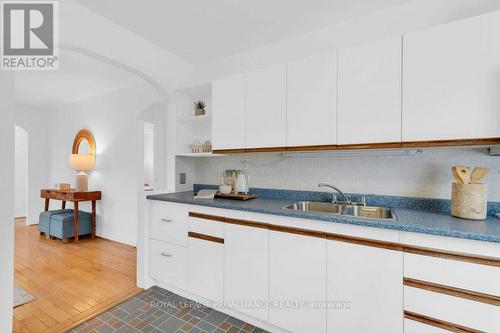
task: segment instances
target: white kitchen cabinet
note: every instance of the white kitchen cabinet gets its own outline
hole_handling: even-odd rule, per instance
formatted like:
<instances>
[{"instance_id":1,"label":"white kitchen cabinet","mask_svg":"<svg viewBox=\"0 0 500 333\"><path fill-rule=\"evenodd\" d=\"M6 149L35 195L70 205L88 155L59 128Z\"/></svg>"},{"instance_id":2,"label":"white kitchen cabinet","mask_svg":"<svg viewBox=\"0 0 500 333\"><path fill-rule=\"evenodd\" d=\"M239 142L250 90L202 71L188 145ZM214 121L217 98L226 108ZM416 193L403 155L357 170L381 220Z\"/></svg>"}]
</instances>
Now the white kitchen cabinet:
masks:
<instances>
[{"instance_id":1,"label":"white kitchen cabinet","mask_svg":"<svg viewBox=\"0 0 500 333\"><path fill-rule=\"evenodd\" d=\"M404 333L449 333L450 331L426 324L416 321L409 319L405 319L404 322Z\"/></svg>"},{"instance_id":2,"label":"white kitchen cabinet","mask_svg":"<svg viewBox=\"0 0 500 333\"><path fill-rule=\"evenodd\" d=\"M402 43L401 37L395 37L350 48L339 50L338 69L339 73L338 100L338 145L353 144L401 142L401 77Z\"/></svg>"},{"instance_id":3,"label":"white kitchen cabinet","mask_svg":"<svg viewBox=\"0 0 500 333\"><path fill-rule=\"evenodd\" d=\"M179 246L151 239L150 241L149 254L150 277L166 284L182 289L186 289L187 285L187 272L188 268L187 261L188 256L186 247Z\"/></svg>"},{"instance_id":4,"label":"white kitchen cabinet","mask_svg":"<svg viewBox=\"0 0 500 333\"><path fill-rule=\"evenodd\" d=\"M470 328L476 332L500 332L500 306L472 300L461 297L457 297L437 292L430 292L427 290L405 286L404 291L404 306L405 310L423 316L437 319L438 320Z\"/></svg>"},{"instance_id":5,"label":"white kitchen cabinet","mask_svg":"<svg viewBox=\"0 0 500 333\"><path fill-rule=\"evenodd\" d=\"M326 332L326 309L322 306L326 299L326 239L281 232L270 231L269 250L270 254L269 258L270 282L269 296L271 304L269 311L269 323L281 327L296 333L308 333L313 332L317 333Z\"/></svg>"},{"instance_id":6,"label":"white kitchen cabinet","mask_svg":"<svg viewBox=\"0 0 500 333\"><path fill-rule=\"evenodd\" d=\"M279 65L253 71L246 74L246 138L247 148L282 147L286 145L286 65Z\"/></svg>"},{"instance_id":7,"label":"white kitchen cabinet","mask_svg":"<svg viewBox=\"0 0 500 333\"><path fill-rule=\"evenodd\" d=\"M213 81L212 86L212 141L213 149L231 149L246 148L245 126L246 98L246 84L245 75L238 75Z\"/></svg>"},{"instance_id":8,"label":"white kitchen cabinet","mask_svg":"<svg viewBox=\"0 0 500 333\"><path fill-rule=\"evenodd\" d=\"M268 267L269 257L269 231L265 229L229 224L225 225L225 238L224 297L227 302L238 305L238 310L251 316L266 321L268 320L268 310L267 303L268 299L269 271Z\"/></svg>"},{"instance_id":9,"label":"white kitchen cabinet","mask_svg":"<svg viewBox=\"0 0 500 333\"><path fill-rule=\"evenodd\" d=\"M399 251L388 250L379 248L329 240L327 244L327 295L328 302L348 302L350 308L336 307L329 308L327 320L328 332L391 332L398 333L403 331L403 254Z\"/></svg>"},{"instance_id":10,"label":"white kitchen cabinet","mask_svg":"<svg viewBox=\"0 0 500 333\"><path fill-rule=\"evenodd\" d=\"M449 140L500 137L500 100L499 96L500 64L500 11L475 17L404 35L403 84L403 141Z\"/></svg>"},{"instance_id":11,"label":"white kitchen cabinet","mask_svg":"<svg viewBox=\"0 0 500 333\"><path fill-rule=\"evenodd\" d=\"M187 245L187 230L188 212L186 207L170 203L160 202L153 202L150 206L150 238L186 247Z\"/></svg>"},{"instance_id":12,"label":"white kitchen cabinet","mask_svg":"<svg viewBox=\"0 0 500 333\"><path fill-rule=\"evenodd\" d=\"M336 145L336 107L337 85L337 54L333 53L309 58L287 64L287 146L330 145Z\"/></svg>"},{"instance_id":13,"label":"white kitchen cabinet","mask_svg":"<svg viewBox=\"0 0 500 333\"><path fill-rule=\"evenodd\" d=\"M194 294L213 301L219 301L223 300L223 286L224 252L224 244L219 243L207 240L189 237L188 240L188 290Z\"/></svg>"}]
</instances>

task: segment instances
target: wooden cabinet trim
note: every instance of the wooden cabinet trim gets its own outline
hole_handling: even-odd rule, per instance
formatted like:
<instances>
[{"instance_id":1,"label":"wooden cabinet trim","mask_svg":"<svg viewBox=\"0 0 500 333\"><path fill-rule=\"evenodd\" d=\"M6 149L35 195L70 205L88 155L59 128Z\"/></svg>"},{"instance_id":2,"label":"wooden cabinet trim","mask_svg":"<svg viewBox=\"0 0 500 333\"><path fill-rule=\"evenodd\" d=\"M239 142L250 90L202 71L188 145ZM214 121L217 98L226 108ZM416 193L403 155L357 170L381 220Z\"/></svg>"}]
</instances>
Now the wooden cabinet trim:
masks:
<instances>
[{"instance_id":1,"label":"wooden cabinet trim","mask_svg":"<svg viewBox=\"0 0 500 333\"><path fill-rule=\"evenodd\" d=\"M442 320L423 315L408 311L404 310L404 318L415 321L432 326L447 330L451 332L462 333L485 333L485 332L467 327Z\"/></svg>"},{"instance_id":2,"label":"wooden cabinet trim","mask_svg":"<svg viewBox=\"0 0 500 333\"><path fill-rule=\"evenodd\" d=\"M401 148L403 143L399 142L388 142L386 143L369 143L351 144L347 144L339 145L338 144L337 149L341 150L372 149L390 149Z\"/></svg>"},{"instance_id":3,"label":"wooden cabinet trim","mask_svg":"<svg viewBox=\"0 0 500 333\"><path fill-rule=\"evenodd\" d=\"M464 146L499 145L500 143L500 138L476 138L474 139L466 139L444 140L417 141L409 142L403 142L402 145L403 148L414 148L437 147L441 147Z\"/></svg>"},{"instance_id":4,"label":"wooden cabinet trim","mask_svg":"<svg viewBox=\"0 0 500 333\"><path fill-rule=\"evenodd\" d=\"M211 152L214 154L240 154L248 152L244 148L242 149L216 149Z\"/></svg>"},{"instance_id":5,"label":"wooden cabinet trim","mask_svg":"<svg viewBox=\"0 0 500 333\"><path fill-rule=\"evenodd\" d=\"M294 146L286 147L286 151L292 151L292 152L296 151L300 152L301 151L315 151L334 150L338 150L338 145L311 145L309 146Z\"/></svg>"},{"instance_id":6,"label":"wooden cabinet trim","mask_svg":"<svg viewBox=\"0 0 500 333\"><path fill-rule=\"evenodd\" d=\"M199 218L202 219L220 222L245 226L265 229L269 229L269 224L265 223L261 223L248 220L237 219L219 216L212 215L193 212L189 212L189 217Z\"/></svg>"},{"instance_id":7,"label":"wooden cabinet trim","mask_svg":"<svg viewBox=\"0 0 500 333\"><path fill-rule=\"evenodd\" d=\"M347 236L335 234L331 234L327 234L327 239L330 240L349 243L366 246L391 250L399 251L403 251L403 245L398 243L389 242L369 239L351 236Z\"/></svg>"},{"instance_id":8,"label":"wooden cabinet trim","mask_svg":"<svg viewBox=\"0 0 500 333\"><path fill-rule=\"evenodd\" d=\"M470 300L484 303L497 306L500 306L500 297L483 293L476 292L464 289L448 286L430 282L415 279L404 277L403 284L410 287L421 289L434 292L462 298Z\"/></svg>"},{"instance_id":9,"label":"wooden cabinet trim","mask_svg":"<svg viewBox=\"0 0 500 333\"><path fill-rule=\"evenodd\" d=\"M287 150L287 148L285 147L264 147L262 148L247 148L246 151L248 153L269 152L282 152Z\"/></svg>"},{"instance_id":10,"label":"wooden cabinet trim","mask_svg":"<svg viewBox=\"0 0 500 333\"><path fill-rule=\"evenodd\" d=\"M290 151L294 152L307 151L342 150L378 149L416 148L448 147L463 146L479 146L500 145L500 138L478 138L476 139L466 139L444 140L414 141L398 142L376 143L347 144L341 145L321 145L301 146L279 147L255 148L227 149L220 149L212 151L215 154L239 154L248 153L271 152L285 152Z\"/></svg>"},{"instance_id":11,"label":"wooden cabinet trim","mask_svg":"<svg viewBox=\"0 0 500 333\"><path fill-rule=\"evenodd\" d=\"M306 229L284 226L272 225L272 224L268 226L270 226L270 230L272 231L288 233L305 236L311 237L322 238L326 239L328 234L324 232L314 231Z\"/></svg>"},{"instance_id":12,"label":"wooden cabinet trim","mask_svg":"<svg viewBox=\"0 0 500 333\"><path fill-rule=\"evenodd\" d=\"M500 258L469 254L435 249L408 245L398 243L344 235L330 233L306 229L262 223L249 220L237 219L207 214L193 212L189 212L189 216L191 217L220 222L258 228L267 229L280 232L285 232L313 237L324 238L331 240L361 245L398 251L402 251L408 253L420 255L440 258L490 266L500 267Z\"/></svg>"},{"instance_id":13,"label":"wooden cabinet trim","mask_svg":"<svg viewBox=\"0 0 500 333\"><path fill-rule=\"evenodd\" d=\"M409 246L405 245L403 249L406 253L416 254L421 255L452 260L467 262L477 264L485 265L489 266L500 267L500 258L491 257L479 255L475 255L449 251L439 250L430 248L414 246Z\"/></svg>"},{"instance_id":14,"label":"wooden cabinet trim","mask_svg":"<svg viewBox=\"0 0 500 333\"><path fill-rule=\"evenodd\" d=\"M188 237L195 238L203 240L217 243L224 244L224 239L222 238L212 236L198 233L194 232L188 232Z\"/></svg>"}]
</instances>

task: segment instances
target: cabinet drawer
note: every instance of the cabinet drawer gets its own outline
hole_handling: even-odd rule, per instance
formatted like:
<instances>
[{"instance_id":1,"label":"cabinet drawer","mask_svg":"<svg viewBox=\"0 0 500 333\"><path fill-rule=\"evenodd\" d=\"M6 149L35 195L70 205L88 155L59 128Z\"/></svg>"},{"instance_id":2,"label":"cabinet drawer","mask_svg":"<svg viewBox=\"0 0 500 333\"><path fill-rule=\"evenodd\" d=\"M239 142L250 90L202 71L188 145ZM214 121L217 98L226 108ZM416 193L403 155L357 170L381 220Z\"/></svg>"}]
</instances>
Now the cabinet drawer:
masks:
<instances>
[{"instance_id":1,"label":"cabinet drawer","mask_svg":"<svg viewBox=\"0 0 500 333\"><path fill-rule=\"evenodd\" d=\"M450 331L433 326L423 323L409 319L405 318L404 323L404 333L449 333Z\"/></svg>"},{"instance_id":2,"label":"cabinet drawer","mask_svg":"<svg viewBox=\"0 0 500 333\"><path fill-rule=\"evenodd\" d=\"M201 234L220 238L224 238L224 223L211 220L207 220L193 217L189 217L189 231Z\"/></svg>"},{"instance_id":3,"label":"cabinet drawer","mask_svg":"<svg viewBox=\"0 0 500 333\"><path fill-rule=\"evenodd\" d=\"M467 327L473 329L488 332L499 332L500 322L500 306L493 305L462 298L429 291L412 287L405 286L404 291L404 295L405 311L407 311L439 320Z\"/></svg>"},{"instance_id":4,"label":"cabinet drawer","mask_svg":"<svg viewBox=\"0 0 500 333\"><path fill-rule=\"evenodd\" d=\"M188 213L187 209L182 205L158 202L152 202L150 209L150 238L167 242L183 246L187 246Z\"/></svg>"},{"instance_id":5,"label":"cabinet drawer","mask_svg":"<svg viewBox=\"0 0 500 333\"><path fill-rule=\"evenodd\" d=\"M404 253L404 276L408 278L429 282L495 296L500 296L500 268L497 267L454 260L433 257L415 254Z\"/></svg>"},{"instance_id":6,"label":"cabinet drawer","mask_svg":"<svg viewBox=\"0 0 500 333\"><path fill-rule=\"evenodd\" d=\"M187 252L187 248L154 240L150 240L149 266L150 276L152 278L162 282L185 290L187 287L187 261L188 257Z\"/></svg>"}]
</instances>

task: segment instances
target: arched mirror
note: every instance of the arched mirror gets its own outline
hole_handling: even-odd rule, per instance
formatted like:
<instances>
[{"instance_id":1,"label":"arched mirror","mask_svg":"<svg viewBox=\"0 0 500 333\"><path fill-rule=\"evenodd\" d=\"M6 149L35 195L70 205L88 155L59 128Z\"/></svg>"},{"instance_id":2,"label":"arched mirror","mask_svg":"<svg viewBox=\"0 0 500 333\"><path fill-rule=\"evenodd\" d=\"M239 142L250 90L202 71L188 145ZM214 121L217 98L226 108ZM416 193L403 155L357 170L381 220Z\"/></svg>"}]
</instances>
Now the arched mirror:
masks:
<instances>
[{"instance_id":1,"label":"arched mirror","mask_svg":"<svg viewBox=\"0 0 500 333\"><path fill-rule=\"evenodd\" d=\"M90 146L89 142L86 139L81 141L79 146L78 149L78 154L87 155L91 155L90 150Z\"/></svg>"},{"instance_id":2,"label":"arched mirror","mask_svg":"<svg viewBox=\"0 0 500 333\"><path fill-rule=\"evenodd\" d=\"M75 138L73 143L72 154L91 155L96 155L96 145L94 137L92 133L88 129L83 129L78 132Z\"/></svg>"},{"instance_id":3,"label":"arched mirror","mask_svg":"<svg viewBox=\"0 0 500 333\"><path fill-rule=\"evenodd\" d=\"M96 163L96 145L94 137L90 131L85 128L77 133L73 143L72 152L70 159L70 167L78 172L76 179L76 187L77 191L84 192L88 191L88 175L87 173L95 169Z\"/></svg>"}]
</instances>

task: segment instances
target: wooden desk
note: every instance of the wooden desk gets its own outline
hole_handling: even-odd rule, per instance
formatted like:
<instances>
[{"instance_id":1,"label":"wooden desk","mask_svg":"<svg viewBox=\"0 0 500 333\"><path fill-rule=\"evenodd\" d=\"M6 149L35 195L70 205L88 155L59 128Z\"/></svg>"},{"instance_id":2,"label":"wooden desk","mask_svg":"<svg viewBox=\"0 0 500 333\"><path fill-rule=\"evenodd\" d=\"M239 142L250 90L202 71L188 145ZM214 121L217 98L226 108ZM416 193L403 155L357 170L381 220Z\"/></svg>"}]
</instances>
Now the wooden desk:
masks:
<instances>
[{"instance_id":1,"label":"wooden desk","mask_svg":"<svg viewBox=\"0 0 500 333\"><path fill-rule=\"evenodd\" d=\"M62 201L62 209L66 209L66 202L73 202L74 210L74 235L75 235L74 239L75 243L78 243L78 216L79 204L80 202L91 201L92 203L92 231L91 236L93 240L95 238L96 228L96 202L101 199L101 191L82 192L78 192L74 190L63 191L51 189L41 189L41 197L45 199L45 211L49 211L50 200L57 200Z\"/></svg>"}]
</instances>

